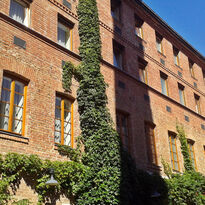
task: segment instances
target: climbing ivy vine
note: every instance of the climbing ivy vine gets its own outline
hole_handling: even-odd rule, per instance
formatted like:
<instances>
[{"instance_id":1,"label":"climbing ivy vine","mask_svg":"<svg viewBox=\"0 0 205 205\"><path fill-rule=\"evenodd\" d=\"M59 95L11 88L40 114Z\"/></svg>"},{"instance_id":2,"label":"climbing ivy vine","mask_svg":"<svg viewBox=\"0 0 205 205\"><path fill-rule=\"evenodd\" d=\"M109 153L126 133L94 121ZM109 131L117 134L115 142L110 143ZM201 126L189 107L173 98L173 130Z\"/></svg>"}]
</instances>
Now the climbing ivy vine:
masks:
<instances>
[{"instance_id":1,"label":"climbing ivy vine","mask_svg":"<svg viewBox=\"0 0 205 205\"><path fill-rule=\"evenodd\" d=\"M79 19L79 31L80 43L79 52L83 62L76 68L72 63L67 62L63 70L63 86L66 91L70 90L72 79L72 75L79 83L79 88L77 92L78 109L80 116L80 121L81 135L80 140L84 147L84 152L80 154L79 149L75 150L70 148L59 146L59 151L67 155L74 161L62 162L41 161L38 157L33 155L29 156L11 153L6 155L2 160L1 171L2 179L0 183L0 200L5 201L9 200L8 185L15 185L24 176L32 176L34 184L30 185L37 191L39 198L39 204L46 200L45 197L49 195L49 188L44 185L49 176L45 171L50 167L55 168L56 172L55 176L60 185L55 188L55 195L66 192L67 195L74 199L75 204L82 205L119 204L120 186L120 141L116 131L114 130L112 121L109 113L107 107L106 85L103 76L100 71L101 49L101 45L98 14L96 0L79 0L77 12Z\"/></svg>"}]
</instances>

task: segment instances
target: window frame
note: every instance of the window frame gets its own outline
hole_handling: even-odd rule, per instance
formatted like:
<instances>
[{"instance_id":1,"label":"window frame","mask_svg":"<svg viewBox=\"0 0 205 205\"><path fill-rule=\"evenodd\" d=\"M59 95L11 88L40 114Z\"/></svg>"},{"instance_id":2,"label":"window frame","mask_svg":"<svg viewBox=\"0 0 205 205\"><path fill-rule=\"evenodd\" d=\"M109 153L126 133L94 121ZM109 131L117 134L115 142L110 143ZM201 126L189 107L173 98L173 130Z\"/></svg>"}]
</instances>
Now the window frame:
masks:
<instances>
[{"instance_id":1,"label":"window frame","mask_svg":"<svg viewBox=\"0 0 205 205\"><path fill-rule=\"evenodd\" d=\"M59 14L58 14L57 31L57 43L67 49L71 51L73 50L73 30L74 24L63 16ZM67 41L65 38L65 44L63 44L59 43L59 29L63 30L65 33L65 37L68 38ZM67 45L68 43L69 45L69 46ZM69 34L69 38L68 37ZM66 31L67 30L69 31Z\"/></svg>"},{"instance_id":2,"label":"window frame","mask_svg":"<svg viewBox=\"0 0 205 205\"><path fill-rule=\"evenodd\" d=\"M179 97L179 101L181 105L186 106L185 94L184 89L185 91L185 87L179 83L178 82L178 87Z\"/></svg>"},{"instance_id":3,"label":"window frame","mask_svg":"<svg viewBox=\"0 0 205 205\"><path fill-rule=\"evenodd\" d=\"M189 139L187 140L189 155L190 159L195 170L197 171L197 167L195 153L194 146L195 142L193 140ZM191 150L190 146L191 144L192 149L193 150ZM191 153L191 152L193 153L193 159Z\"/></svg>"},{"instance_id":4,"label":"window frame","mask_svg":"<svg viewBox=\"0 0 205 205\"><path fill-rule=\"evenodd\" d=\"M147 148L147 152L148 162L153 165L158 165L157 153L156 144L155 127L156 127L153 123L145 121L144 125L145 133ZM152 129L152 135L149 135L149 133L147 129L146 129L148 126L148 129Z\"/></svg>"},{"instance_id":5,"label":"window frame","mask_svg":"<svg viewBox=\"0 0 205 205\"><path fill-rule=\"evenodd\" d=\"M160 71L160 75L161 89L161 93L166 96L169 96L168 85L168 75L167 75L164 73ZM162 80L163 81L165 82L165 87L166 93L163 92L164 89L163 88Z\"/></svg>"},{"instance_id":6,"label":"window frame","mask_svg":"<svg viewBox=\"0 0 205 205\"><path fill-rule=\"evenodd\" d=\"M176 139L177 139L177 135L176 134L172 132L168 132L169 144L170 151L171 161L172 169L176 171L180 171L180 167L178 153ZM177 159L177 160L176 162L174 158L173 146L172 139L174 140L174 144L176 152L175 152ZM178 167L178 169L176 169L175 164L175 162L177 163Z\"/></svg>"},{"instance_id":7,"label":"window frame","mask_svg":"<svg viewBox=\"0 0 205 205\"><path fill-rule=\"evenodd\" d=\"M16 21L28 27L30 26L30 11L29 7L30 5L29 3L33 2L32 1L20 0L10 0L9 16ZM24 8L24 17L23 22L21 22L11 16L11 12L12 2L15 2L20 5Z\"/></svg>"},{"instance_id":8,"label":"window frame","mask_svg":"<svg viewBox=\"0 0 205 205\"><path fill-rule=\"evenodd\" d=\"M68 96L66 96L60 93L56 93L55 100L55 111L56 109L56 98L60 98L61 100L60 110L61 116L60 120L61 124L60 135L60 143L56 142L55 139L55 131L56 133L55 125L54 127L54 140L55 144L58 144L65 145L64 142L64 120L65 104L65 100L70 102L71 106L70 107L71 118L70 127L71 131L70 138L70 145L66 145L69 146L72 148L74 147L74 114L73 116L74 108L74 99ZM57 119L55 113L54 125L56 124L55 120Z\"/></svg>"},{"instance_id":9,"label":"window frame","mask_svg":"<svg viewBox=\"0 0 205 205\"><path fill-rule=\"evenodd\" d=\"M3 129L0 128L1 131L7 132L18 135L23 136L25 136L25 128L26 114L27 96L27 92L28 82L16 76L11 75L7 73L4 73L3 76L2 80L1 93L3 89L3 79L6 78L11 80L10 94L9 97L10 97L9 104L9 109L8 124L8 128L7 130ZM19 133L12 131L13 127L12 128L14 120L13 118L15 102L14 103L15 98L16 90L15 92L15 87L16 81L23 84L24 85L23 90L23 107L22 116L22 120L18 120L21 121L22 121L21 133ZM0 104L2 101L0 97L0 99ZM7 87L6 90L8 90ZM0 115L2 115L1 113Z\"/></svg>"}]
</instances>

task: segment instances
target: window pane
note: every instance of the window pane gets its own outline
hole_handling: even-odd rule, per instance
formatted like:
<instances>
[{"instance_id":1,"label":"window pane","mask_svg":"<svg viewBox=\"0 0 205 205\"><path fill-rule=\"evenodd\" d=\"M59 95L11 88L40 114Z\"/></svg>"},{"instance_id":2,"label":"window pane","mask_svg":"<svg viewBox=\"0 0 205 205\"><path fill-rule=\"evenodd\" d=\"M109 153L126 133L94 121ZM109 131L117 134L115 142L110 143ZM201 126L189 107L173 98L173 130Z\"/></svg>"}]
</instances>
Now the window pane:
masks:
<instances>
[{"instance_id":1,"label":"window pane","mask_svg":"<svg viewBox=\"0 0 205 205\"><path fill-rule=\"evenodd\" d=\"M21 134L22 128L22 121L15 119L13 121L12 130L13 132Z\"/></svg>"},{"instance_id":2,"label":"window pane","mask_svg":"<svg viewBox=\"0 0 205 205\"><path fill-rule=\"evenodd\" d=\"M179 170L178 165L178 163L176 162L174 162L175 168L175 170Z\"/></svg>"},{"instance_id":3,"label":"window pane","mask_svg":"<svg viewBox=\"0 0 205 205\"><path fill-rule=\"evenodd\" d=\"M56 98L56 106L61 107L61 98L57 97Z\"/></svg>"},{"instance_id":4,"label":"window pane","mask_svg":"<svg viewBox=\"0 0 205 205\"><path fill-rule=\"evenodd\" d=\"M20 4L14 0L11 0L10 13L10 17L21 23L25 22L24 21L25 15L24 11L26 9Z\"/></svg>"},{"instance_id":5,"label":"window pane","mask_svg":"<svg viewBox=\"0 0 205 205\"><path fill-rule=\"evenodd\" d=\"M59 119L55 119L55 130L60 132L61 130L61 120Z\"/></svg>"},{"instance_id":6,"label":"window pane","mask_svg":"<svg viewBox=\"0 0 205 205\"><path fill-rule=\"evenodd\" d=\"M1 102L0 105L0 112L1 116L4 115L5 116L9 116L10 103L9 105L9 103L5 103Z\"/></svg>"},{"instance_id":7,"label":"window pane","mask_svg":"<svg viewBox=\"0 0 205 205\"><path fill-rule=\"evenodd\" d=\"M161 77L161 81L162 93L165 95L167 95L166 80L162 78Z\"/></svg>"},{"instance_id":8,"label":"window pane","mask_svg":"<svg viewBox=\"0 0 205 205\"><path fill-rule=\"evenodd\" d=\"M55 131L55 143L61 143L61 137L60 132Z\"/></svg>"},{"instance_id":9,"label":"window pane","mask_svg":"<svg viewBox=\"0 0 205 205\"><path fill-rule=\"evenodd\" d=\"M3 80L3 88L5 88L10 89L11 87L11 79L4 77Z\"/></svg>"},{"instance_id":10,"label":"window pane","mask_svg":"<svg viewBox=\"0 0 205 205\"><path fill-rule=\"evenodd\" d=\"M0 116L0 129L7 130L8 130L8 124L9 118L7 117Z\"/></svg>"},{"instance_id":11,"label":"window pane","mask_svg":"<svg viewBox=\"0 0 205 205\"><path fill-rule=\"evenodd\" d=\"M70 147L71 143L71 135L69 134L64 134L64 143L65 145L69 145Z\"/></svg>"},{"instance_id":12,"label":"window pane","mask_svg":"<svg viewBox=\"0 0 205 205\"><path fill-rule=\"evenodd\" d=\"M17 81L15 81L15 92L23 94L24 92L24 85L21 83Z\"/></svg>"},{"instance_id":13,"label":"window pane","mask_svg":"<svg viewBox=\"0 0 205 205\"><path fill-rule=\"evenodd\" d=\"M66 45L66 32L60 28L58 26L58 43L63 46L65 47Z\"/></svg>"},{"instance_id":14,"label":"window pane","mask_svg":"<svg viewBox=\"0 0 205 205\"><path fill-rule=\"evenodd\" d=\"M66 110L70 111L71 105L70 101L64 100L64 106L65 110Z\"/></svg>"},{"instance_id":15,"label":"window pane","mask_svg":"<svg viewBox=\"0 0 205 205\"><path fill-rule=\"evenodd\" d=\"M10 91L3 89L2 90L1 97L1 101L6 102L10 102Z\"/></svg>"},{"instance_id":16,"label":"window pane","mask_svg":"<svg viewBox=\"0 0 205 205\"><path fill-rule=\"evenodd\" d=\"M23 107L24 97L25 96L20 95L15 93L14 100L14 104L20 107Z\"/></svg>"}]
</instances>

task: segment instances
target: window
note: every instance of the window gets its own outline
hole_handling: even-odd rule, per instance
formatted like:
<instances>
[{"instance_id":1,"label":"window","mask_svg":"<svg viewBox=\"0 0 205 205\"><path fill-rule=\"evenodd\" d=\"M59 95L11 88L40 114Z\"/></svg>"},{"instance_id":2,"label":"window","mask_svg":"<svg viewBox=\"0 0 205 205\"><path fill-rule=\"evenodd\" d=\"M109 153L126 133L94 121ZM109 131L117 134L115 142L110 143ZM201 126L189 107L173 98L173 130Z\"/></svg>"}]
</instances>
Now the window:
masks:
<instances>
[{"instance_id":1,"label":"window","mask_svg":"<svg viewBox=\"0 0 205 205\"><path fill-rule=\"evenodd\" d=\"M11 0L10 7L10 14L9 12L10 17L19 22L27 26L29 25L29 10L28 5L25 1L21 0Z\"/></svg>"},{"instance_id":2,"label":"window","mask_svg":"<svg viewBox=\"0 0 205 205\"><path fill-rule=\"evenodd\" d=\"M58 26L57 31L58 29L58 44L59 44L64 47L70 50L72 50L72 32L73 24L71 22L59 15L58 20Z\"/></svg>"},{"instance_id":3,"label":"window","mask_svg":"<svg viewBox=\"0 0 205 205\"><path fill-rule=\"evenodd\" d=\"M174 61L175 65L180 66L180 61L179 54L179 50L177 48L173 47Z\"/></svg>"},{"instance_id":4,"label":"window","mask_svg":"<svg viewBox=\"0 0 205 205\"><path fill-rule=\"evenodd\" d=\"M189 62L189 70L192 77L195 77L193 65L194 64L190 59Z\"/></svg>"},{"instance_id":5,"label":"window","mask_svg":"<svg viewBox=\"0 0 205 205\"><path fill-rule=\"evenodd\" d=\"M178 83L179 99L181 104L185 106L185 97L184 90L184 86Z\"/></svg>"},{"instance_id":6,"label":"window","mask_svg":"<svg viewBox=\"0 0 205 205\"><path fill-rule=\"evenodd\" d=\"M139 80L144 83L147 84L148 84L147 73L147 69L146 68L147 62L144 60L138 57L139 72Z\"/></svg>"},{"instance_id":7,"label":"window","mask_svg":"<svg viewBox=\"0 0 205 205\"><path fill-rule=\"evenodd\" d=\"M205 155L205 145L203 146L204 150L204 157Z\"/></svg>"},{"instance_id":8,"label":"window","mask_svg":"<svg viewBox=\"0 0 205 205\"><path fill-rule=\"evenodd\" d=\"M123 55L124 47L119 44L115 42L113 42L113 60L114 66L120 69L121 70L123 70Z\"/></svg>"},{"instance_id":9,"label":"window","mask_svg":"<svg viewBox=\"0 0 205 205\"><path fill-rule=\"evenodd\" d=\"M144 22L143 21L141 18L135 15L135 32L136 36L137 36L143 39L143 28L142 27Z\"/></svg>"},{"instance_id":10,"label":"window","mask_svg":"<svg viewBox=\"0 0 205 205\"><path fill-rule=\"evenodd\" d=\"M156 33L156 43L157 51L163 54L163 49L162 42L163 38L160 34Z\"/></svg>"},{"instance_id":11,"label":"window","mask_svg":"<svg viewBox=\"0 0 205 205\"><path fill-rule=\"evenodd\" d=\"M157 161L156 146L155 140L154 125L149 123L145 123L145 133L147 144L147 154L149 163L157 165Z\"/></svg>"},{"instance_id":12,"label":"window","mask_svg":"<svg viewBox=\"0 0 205 205\"><path fill-rule=\"evenodd\" d=\"M205 85L205 70L202 69L202 73L204 82Z\"/></svg>"},{"instance_id":13,"label":"window","mask_svg":"<svg viewBox=\"0 0 205 205\"><path fill-rule=\"evenodd\" d=\"M169 132L169 141L170 153L171 159L172 169L178 171L180 170L179 166L179 162L177 149L176 140L176 135L173 133Z\"/></svg>"},{"instance_id":14,"label":"window","mask_svg":"<svg viewBox=\"0 0 205 205\"><path fill-rule=\"evenodd\" d=\"M129 145L129 139L128 124L128 114L120 113L122 112L117 112L117 131L122 141L122 143L125 149L128 149Z\"/></svg>"},{"instance_id":15,"label":"window","mask_svg":"<svg viewBox=\"0 0 205 205\"><path fill-rule=\"evenodd\" d=\"M199 96L195 94L194 93L195 103L195 108L197 113L200 114L201 113L200 104L200 96Z\"/></svg>"},{"instance_id":16,"label":"window","mask_svg":"<svg viewBox=\"0 0 205 205\"><path fill-rule=\"evenodd\" d=\"M197 170L196 162L194 148L194 141L192 140L188 140L189 155L192 162L192 164L195 170Z\"/></svg>"},{"instance_id":17,"label":"window","mask_svg":"<svg viewBox=\"0 0 205 205\"><path fill-rule=\"evenodd\" d=\"M168 95L168 87L167 80L168 76L165 74L161 72L160 71L160 76L161 84L162 94L166 95L167 97Z\"/></svg>"},{"instance_id":18,"label":"window","mask_svg":"<svg viewBox=\"0 0 205 205\"><path fill-rule=\"evenodd\" d=\"M26 104L26 100L27 86L23 83L17 79L5 76L3 78L1 95L0 106L0 129L6 131L12 132L13 133L20 134L24 136L25 128L25 118Z\"/></svg>"},{"instance_id":19,"label":"window","mask_svg":"<svg viewBox=\"0 0 205 205\"><path fill-rule=\"evenodd\" d=\"M58 143L63 145L67 145L73 147L73 104L70 100L63 98L65 97L58 96L56 97L55 110L55 143Z\"/></svg>"},{"instance_id":20,"label":"window","mask_svg":"<svg viewBox=\"0 0 205 205\"><path fill-rule=\"evenodd\" d=\"M111 0L111 15L115 20L120 21L120 11L121 1L119 0Z\"/></svg>"}]
</instances>

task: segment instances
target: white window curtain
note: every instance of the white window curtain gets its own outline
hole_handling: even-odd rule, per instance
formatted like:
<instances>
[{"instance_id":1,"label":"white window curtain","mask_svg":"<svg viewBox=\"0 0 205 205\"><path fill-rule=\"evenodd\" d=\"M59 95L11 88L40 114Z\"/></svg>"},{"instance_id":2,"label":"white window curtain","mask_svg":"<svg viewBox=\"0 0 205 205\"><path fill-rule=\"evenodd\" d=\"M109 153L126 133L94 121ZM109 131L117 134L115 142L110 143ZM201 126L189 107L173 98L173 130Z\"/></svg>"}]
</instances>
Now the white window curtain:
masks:
<instances>
[{"instance_id":1,"label":"white window curtain","mask_svg":"<svg viewBox=\"0 0 205 205\"><path fill-rule=\"evenodd\" d=\"M11 0L10 11L10 17L21 23L24 23L25 15L25 7L16 1L15 0Z\"/></svg>"}]
</instances>

